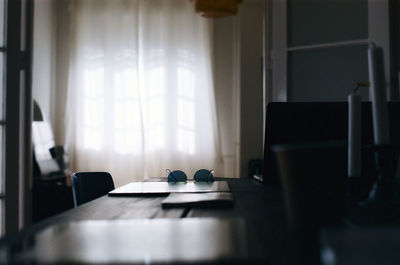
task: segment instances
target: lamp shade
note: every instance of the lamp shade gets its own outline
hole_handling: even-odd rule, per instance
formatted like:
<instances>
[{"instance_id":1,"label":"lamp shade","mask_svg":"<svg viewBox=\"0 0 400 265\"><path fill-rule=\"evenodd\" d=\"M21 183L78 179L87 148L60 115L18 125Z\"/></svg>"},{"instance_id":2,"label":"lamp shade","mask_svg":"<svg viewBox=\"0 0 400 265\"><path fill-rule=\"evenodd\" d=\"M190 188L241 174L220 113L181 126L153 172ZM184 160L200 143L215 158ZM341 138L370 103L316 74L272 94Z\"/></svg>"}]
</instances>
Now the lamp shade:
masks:
<instances>
[{"instance_id":1,"label":"lamp shade","mask_svg":"<svg viewBox=\"0 0 400 265\"><path fill-rule=\"evenodd\" d=\"M43 116L39 106L37 102L34 99L33 104L33 121L43 121Z\"/></svg>"},{"instance_id":2,"label":"lamp shade","mask_svg":"<svg viewBox=\"0 0 400 265\"><path fill-rule=\"evenodd\" d=\"M216 18L229 16L234 15L236 15L238 11L238 5L243 1L241 0L190 0L193 1L195 5L195 9L198 14L199 12L201 16L211 18Z\"/></svg>"}]
</instances>

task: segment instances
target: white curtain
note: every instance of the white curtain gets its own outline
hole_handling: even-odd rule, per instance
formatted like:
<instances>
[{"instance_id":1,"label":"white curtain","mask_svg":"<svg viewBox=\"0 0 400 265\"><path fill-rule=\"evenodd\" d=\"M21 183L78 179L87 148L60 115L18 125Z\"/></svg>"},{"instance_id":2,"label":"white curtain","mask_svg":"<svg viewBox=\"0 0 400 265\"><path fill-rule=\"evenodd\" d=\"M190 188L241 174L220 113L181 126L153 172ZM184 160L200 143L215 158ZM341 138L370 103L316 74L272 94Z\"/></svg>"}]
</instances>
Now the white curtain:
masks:
<instances>
[{"instance_id":1,"label":"white curtain","mask_svg":"<svg viewBox=\"0 0 400 265\"><path fill-rule=\"evenodd\" d=\"M66 144L71 155L71 167L77 171L109 171L113 176L116 186L153 177L166 177L165 169L179 169L186 172L190 179L199 168L215 169L215 176L224 176L216 116L214 92L212 78L212 42L211 21L203 18L195 14L193 5L187 0L76 0L72 6L71 43L72 47L69 76L66 127L68 131L66 138Z\"/></svg>"}]
</instances>

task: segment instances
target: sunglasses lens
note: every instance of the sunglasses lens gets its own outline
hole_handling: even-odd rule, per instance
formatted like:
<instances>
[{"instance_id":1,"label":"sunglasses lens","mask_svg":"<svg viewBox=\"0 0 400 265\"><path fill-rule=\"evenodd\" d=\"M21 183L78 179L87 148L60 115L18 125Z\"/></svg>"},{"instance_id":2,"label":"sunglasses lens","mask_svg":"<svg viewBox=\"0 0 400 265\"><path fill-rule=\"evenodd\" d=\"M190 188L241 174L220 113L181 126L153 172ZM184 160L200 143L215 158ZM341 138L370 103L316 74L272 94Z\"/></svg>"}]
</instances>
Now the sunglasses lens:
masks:
<instances>
[{"instance_id":1,"label":"sunglasses lens","mask_svg":"<svg viewBox=\"0 0 400 265\"><path fill-rule=\"evenodd\" d=\"M185 182L187 178L186 174L184 172L177 170L169 173L168 178L168 182Z\"/></svg>"},{"instance_id":2,"label":"sunglasses lens","mask_svg":"<svg viewBox=\"0 0 400 265\"><path fill-rule=\"evenodd\" d=\"M205 169L201 169L197 171L194 176L194 180L199 182L203 182L214 181L214 177L211 171Z\"/></svg>"}]
</instances>

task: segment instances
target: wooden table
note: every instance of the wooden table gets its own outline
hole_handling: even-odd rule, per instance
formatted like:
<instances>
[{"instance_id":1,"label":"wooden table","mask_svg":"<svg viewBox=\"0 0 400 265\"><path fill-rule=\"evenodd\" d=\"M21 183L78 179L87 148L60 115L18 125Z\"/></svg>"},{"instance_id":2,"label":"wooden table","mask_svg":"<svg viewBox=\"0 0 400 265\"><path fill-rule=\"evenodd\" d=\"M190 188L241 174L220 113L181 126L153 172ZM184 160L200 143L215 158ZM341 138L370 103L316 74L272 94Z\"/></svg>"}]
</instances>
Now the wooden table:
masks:
<instances>
[{"instance_id":1,"label":"wooden table","mask_svg":"<svg viewBox=\"0 0 400 265\"><path fill-rule=\"evenodd\" d=\"M239 243L245 246L247 255L245 260L227 260L225 264L239 263L244 264L304 264L295 259L296 255L293 249L293 234L289 233L286 224L285 212L281 189L276 186L267 186L255 180L249 178L227 179L235 200L234 206L225 207L162 209L161 202L167 195L154 196L116 197L105 196L43 221L16 234L0 240L0 264L8 264L15 259L24 264L33 264L23 255L31 244L35 244L35 240L40 240L37 235L49 230L57 238L57 229L50 230L64 224L75 224L83 222L91 227L89 220L105 220L94 224L98 227L108 223L112 224L136 221L143 222L160 221L179 230L177 224L188 221L193 222L208 220L239 220L244 224L243 229L246 236L245 241ZM364 208L350 207L347 220L348 224L341 227L322 230L322 244L321 253L328 257L328 261L321 264L328 264L333 251L336 256L336 264L400 264L400 252L398 251L400 228L400 210L398 206L394 208L386 209L379 207L379 212L373 213L369 210ZM194 246L184 246L179 249L171 248L179 254L184 253ZM61 246L65 250L68 256L68 244ZM201 233L203 227L196 227L197 234ZM371 218L377 216L384 217L379 220ZM162 262L158 263L176 264L176 262ZM192 263L190 259L180 263ZM212 243L205 238L205 244ZM214 263L208 260L200 263ZM219 259L213 262L220 264Z\"/></svg>"},{"instance_id":2,"label":"wooden table","mask_svg":"<svg viewBox=\"0 0 400 265\"><path fill-rule=\"evenodd\" d=\"M249 258L248 262L264 264L288 264L289 255L282 254L287 247L287 234L282 196L279 187L269 187L255 180L248 178L227 179L235 200L234 206L228 207L190 208L168 209L163 209L160 204L166 195L155 196L125 197L115 197L105 196L48 219L20 232L16 235L7 237L0 241L0 250L12 246L21 244L20 242L37 234L44 229L62 223L89 220L123 220L165 218L171 219L194 218L217 218L225 220L241 219L245 222L246 244ZM13 255L18 255L21 250L16 250Z\"/></svg>"}]
</instances>

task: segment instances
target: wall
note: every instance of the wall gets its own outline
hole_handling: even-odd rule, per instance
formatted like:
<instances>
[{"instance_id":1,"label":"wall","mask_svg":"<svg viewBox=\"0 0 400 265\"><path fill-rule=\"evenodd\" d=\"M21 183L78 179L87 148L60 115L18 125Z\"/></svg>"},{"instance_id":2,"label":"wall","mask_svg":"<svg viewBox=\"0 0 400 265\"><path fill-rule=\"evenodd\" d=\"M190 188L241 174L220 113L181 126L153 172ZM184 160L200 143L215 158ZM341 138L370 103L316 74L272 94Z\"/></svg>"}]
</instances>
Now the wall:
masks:
<instances>
[{"instance_id":1,"label":"wall","mask_svg":"<svg viewBox=\"0 0 400 265\"><path fill-rule=\"evenodd\" d=\"M244 177L248 175L248 160L255 158L263 158L263 91L262 68L263 40L263 16L264 14L263 1L244 1L240 8L240 26L239 30L240 34L239 38L240 44L239 50L240 52L240 108L240 176Z\"/></svg>"},{"instance_id":2,"label":"wall","mask_svg":"<svg viewBox=\"0 0 400 265\"><path fill-rule=\"evenodd\" d=\"M345 101L357 82L364 80L369 80L368 72L367 51L368 46L371 42L384 49L384 64L386 83L389 99L397 100L399 96L398 89L393 86L393 74L390 69L390 64L394 57L389 51L389 20L390 8L389 4L397 1L387 0L376 1L370 0L334 0L324 3L318 0L285 0L281 1L273 1L273 29L272 38L274 42L271 52L273 71L273 85L271 89L275 101ZM369 99L368 89L363 89L360 93L364 101Z\"/></svg>"},{"instance_id":3,"label":"wall","mask_svg":"<svg viewBox=\"0 0 400 265\"><path fill-rule=\"evenodd\" d=\"M34 0L34 23L33 46L33 58L32 87L33 99L37 101L45 117L52 125L54 135L54 139L57 145L63 145L65 136L65 125L64 125L66 89L69 64L67 62L70 41L68 32L56 29L61 28L68 29L68 25L70 17L70 12L64 12L70 8L71 0Z\"/></svg>"},{"instance_id":4,"label":"wall","mask_svg":"<svg viewBox=\"0 0 400 265\"><path fill-rule=\"evenodd\" d=\"M263 1L255 0L249 0L243 2L239 7L239 15L214 20L214 82L216 90L216 95L218 118L221 134L225 136L221 139L225 166L225 175L231 177L244 177L248 175L248 159L263 158L263 106L262 71L263 19Z\"/></svg>"},{"instance_id":5,"label":"wall","mask_svg":"<svg viewBox=\"0 0 400 265\"><path fill-rule=\"evenodd\" d=\"M398 48L400 45L400 3L397 1L395 2L397 5L395 21L396 22L395 26L395 30L396 41L395 46L396 44L396 52L397 58L396 56L397 65L396 63L397 68L396 69L398 73L398 79L399 89L400 87L400 49Z\"/></svg>"},{"instance_id":6,"label":"wall","mask_svg":"<svg viewBox=\"0 0 400 265\"><path fill-rule=\"evenodd\" d=\"M65 107L67 95L68 77L69 65L68 60L69 58L70 46L72 42L69 32L59 30L55 33L57 34L56 55L56 85L54 90L56 105L53 110L55 116L54 127L54 135L56 144L60 145L64 145L65 141L66 128L65 127ZM56 12L58 28L69 29L69 26L71 18L71 12L64 12L71 9L71 0L56 0Z\"/></svg>"},{"instance_id":7,"label":"wall","mask_svg":"<svg viewBox=\"0 0 400 265\"><path fill-rule=\"evenodd\" d=\"M220 134L225 137L221 137L223 158L224 160L225 170L224 175L231 177L238 177L239 174L235 168L237 158L238 136L238 130L237 113L240 108L235 102L238 89L235 88L233 75L234 67L234 50L235 30L234 26L237 20L237 17L228 17L214 20L214 62L213 67L214 77L215 95L217 104L216 108L218 117L218 123Z\"/></svg>"},{"instance_id":8,"label":"wall","mask_svg":"<svg viewBox=\"0 0 400 265\"><path fill-rule=\"evenodd\" d=\"M391 48L391 52L394 54L393 59L392 66L393 68L392 77L395 81L393 82L397 89L397 95L396 99L400 99L400 48L399 50L400 44L400 2L398 1L392 1L391 11L392 11L391 15L392 23L391 21L392 29L391 34L393 34L392 38Z\"/></svg>"},{"instance_id":9,"label":"wall","mask_svg":"<svg viewBox=\"0 0 400 265\"><path fill-rule=\"evenodd\" d=\"M54 15L55 5L53 0L34 0L34 15L33 38L33 50L32 87L33 99L37 101L45 118L53 124L55 118L52 110L54 102L55 74L55 64L56 60L55 53L56 46L55 35L56 20Z\"/></svg>"},{"instance_id":10,"label":"wall","mask_svg":"<svg viewBox=\"0 0 400 265\"><path fill-rule=\"evenodd\" d=\"M363 82L368 80L367 42L368 36L368 0L329 1L325 3L318 0L288 0L287 5L288 10L287 21L287 43L290 50L287 54L287 77L288 101L347 101L347 95L354 89L356 82ZM336 43L365 40L364 44L350 45L340 45ZM368 99L367 89L360 91L364 99ZM330 47L314 47L320 44L330 44Z\"/></svg>"}]
</instances>

